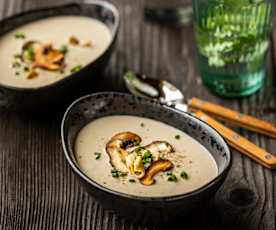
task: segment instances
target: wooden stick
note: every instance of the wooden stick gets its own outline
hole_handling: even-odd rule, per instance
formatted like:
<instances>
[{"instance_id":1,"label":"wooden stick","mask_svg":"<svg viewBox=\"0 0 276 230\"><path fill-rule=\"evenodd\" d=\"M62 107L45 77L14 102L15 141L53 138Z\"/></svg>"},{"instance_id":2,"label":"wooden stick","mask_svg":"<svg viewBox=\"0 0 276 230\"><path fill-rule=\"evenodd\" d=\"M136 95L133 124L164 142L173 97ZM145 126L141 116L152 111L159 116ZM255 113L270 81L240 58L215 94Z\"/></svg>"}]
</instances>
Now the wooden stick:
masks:
<instances>
[{"instance_id":1,"label":"wooden stick","mask_svg":"<svg viewBox=\"0 0 276 230\"><path fill-rule=\"evenodd\" d=\"M276 125L263 120L258 119L252 116L251 116L237 112L228 108L215 104L201 100L197 98L193 98L188 102L189 108L192 111L200 110L218 119L229 122L236 125L258 133L264 134L271 137L276 138Z\"/></svg>"},{"instance_id":2,"label":"wooden stick","mask_svg":"<svg viewBox=\"0 0 276 230\"><path fill-rule=\"evenodd\" d=\"M261 164L266 167L272 169L276 168L276 157L256 145L245 138L241 136L232 130L226 127L214 119L212 118L200 111L196 111L198 112L193 113L193 115L202 120L211 126L219 132L226 140L228 144L242 153Z\"/></svg>"}]
</instances>

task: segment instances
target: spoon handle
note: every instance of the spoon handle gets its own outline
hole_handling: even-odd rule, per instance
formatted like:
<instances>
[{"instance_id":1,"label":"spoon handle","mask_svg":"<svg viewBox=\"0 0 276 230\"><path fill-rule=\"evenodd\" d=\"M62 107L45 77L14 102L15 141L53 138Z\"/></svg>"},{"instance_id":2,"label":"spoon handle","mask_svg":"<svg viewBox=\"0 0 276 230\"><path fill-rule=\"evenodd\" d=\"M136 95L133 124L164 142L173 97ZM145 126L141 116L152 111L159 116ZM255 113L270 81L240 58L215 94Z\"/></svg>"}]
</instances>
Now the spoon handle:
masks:
<instances>
[{"instance_id":1,"label":"spoon handle","mask_svg":"<svg viewBox=\"0 0 276 230\"><path fill-rule=\"evenodd\" d=\"M229 122L240 127L242 127L255 132L259 133L264 134L271 137L276 138L276 125L263 120L258 119L252 116L246 115L222 106L216 104L201 100L197 98L193 98L189 100L188 104L189 108L191 111L195 111L200 110L218 119Z\"/></svg>"},{"instance_id":2,"label":"spoon handle","mask_svg":"<svg viewBox=\"0 0 276 230\"><path fill-rule=\"evenodd\" d=\"M259 147L245 138L241 136L232 130L226 127L214 119L212 118L200 111L196 111L193 115L205 122L211 126L219 132L226 140L228 144L240 152L266 167L271 169L275 169L276 167L276 157L271 154L263 149Z\"/></svg>"}]
</instances>

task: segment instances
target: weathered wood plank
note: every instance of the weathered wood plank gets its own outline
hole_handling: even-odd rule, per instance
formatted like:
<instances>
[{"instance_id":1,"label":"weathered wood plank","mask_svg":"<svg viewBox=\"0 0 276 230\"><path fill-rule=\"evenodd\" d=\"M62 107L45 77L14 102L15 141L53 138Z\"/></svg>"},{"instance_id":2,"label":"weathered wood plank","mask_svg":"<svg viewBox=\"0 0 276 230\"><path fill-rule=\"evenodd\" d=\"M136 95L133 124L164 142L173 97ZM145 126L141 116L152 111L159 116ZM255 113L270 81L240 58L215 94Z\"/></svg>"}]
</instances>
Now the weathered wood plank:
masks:
<instances>
[{"instance_id":1,"label":"weathered wood plank","mask_svg":"<svg viewBox=\"0 0 276 230\"><path fill-rule=\"evenodd\" d=\"M66 162L61 149L59 134L60 115L55 119L40 121L29 118L23 118L15 114L0 114L0 229L102 229L106 230L125 229L143 229L103 210L82 188L78 183ZM104 89L123 90L122 74L129 69L145 72L156 78L164 78L181 87L187 98L195 96L225 105L257 116L261 116L272 121L276 121L275 73L270 69L270 77L264 90L253 96L240 100L225 100L212 94L203 86L195 64L195 48L192 24L188 25L183 28L173 28L143 19L143 1L119 0L114 2L119 8L122 19L120 32L118 38L117 46L103 79ZM191 228L220 229L250 229L275 230L274 209L276 202L276 174L260 166L233 150L233 166L226 182L217 194L213 205L207 210L203 210L196 220L197 224L190 223ZM28 9L65 3L61 0L40 1L32 0L13 0L9 1L0 1L0 18ZM235 129L261 146L271 151L275 150L276 145L275 141L240 129ZM274 39L276 43L276 30L274 30ZM275 55L276 49L273 45Z\"/></svg>"}]
</instances>

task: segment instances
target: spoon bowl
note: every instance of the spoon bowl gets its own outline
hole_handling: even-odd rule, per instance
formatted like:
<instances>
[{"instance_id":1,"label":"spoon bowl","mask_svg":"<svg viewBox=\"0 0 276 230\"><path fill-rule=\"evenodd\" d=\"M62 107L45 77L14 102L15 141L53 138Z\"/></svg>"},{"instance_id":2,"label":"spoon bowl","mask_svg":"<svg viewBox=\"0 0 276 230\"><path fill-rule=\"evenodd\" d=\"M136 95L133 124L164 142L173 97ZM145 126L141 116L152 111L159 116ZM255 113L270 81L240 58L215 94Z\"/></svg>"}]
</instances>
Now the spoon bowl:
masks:
<instances>
[{"instance_id":1,"label":"spoon bowl","mask_svg":"<svg viewBox=\"0 0 276 230\"><path fill-rule=\"evenodd\" d=\"M147 98L160 100L159 101L164 104L170 105L183 102L184 100L184 96L182 92L180 90L170 83L168 81L150 78L149 78L144 74L134 73L129 71L125 74L124 78L125 84L128 90L134 95Z\"/></svg>"}]
</instances>

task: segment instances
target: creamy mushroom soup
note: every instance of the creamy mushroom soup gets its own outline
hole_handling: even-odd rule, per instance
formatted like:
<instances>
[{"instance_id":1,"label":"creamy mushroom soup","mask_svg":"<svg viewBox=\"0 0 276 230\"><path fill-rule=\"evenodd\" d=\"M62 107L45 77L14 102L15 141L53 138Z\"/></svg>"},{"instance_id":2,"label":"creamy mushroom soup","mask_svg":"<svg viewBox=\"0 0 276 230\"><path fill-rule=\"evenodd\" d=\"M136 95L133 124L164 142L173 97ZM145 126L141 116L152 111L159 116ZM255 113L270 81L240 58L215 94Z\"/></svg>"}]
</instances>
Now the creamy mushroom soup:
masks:
<instances>
[{"instance_id":1,"label":"creamy mushroom soup","mask_svg":"<svg viewBox=\"0 0 276 230\"><path fill-rule=\"evenodd\" d=\"M111 41L111 33L108 27L98 20L82 16L58 16L32 22L28 24L21 26L10 32L4 35L0 39L0 62L1 68L0 83L11 86L26 88L41 87L57 81L73 73L78 71L83 67L97 58L106 50Z\"/></svg>"},{"instance_id":2,"label":"creamy mushroom soup","mask_svg":"<svg viewBox=\"0 0 276 230\"><path fill-rule=\"evenodd\" d=\"M75 155L80 168L86 175L99 184L109 189L124 193L138 196L153 197L172 196L190 192L201 187L209 182L217 176L218 170L215 161L207 149L195 140L183 132L169 125L153 120L145 118L133 116L109 116L97 119L88 124L81 130L77 136L75 144Z\"/></svg>"}]
</instances>

